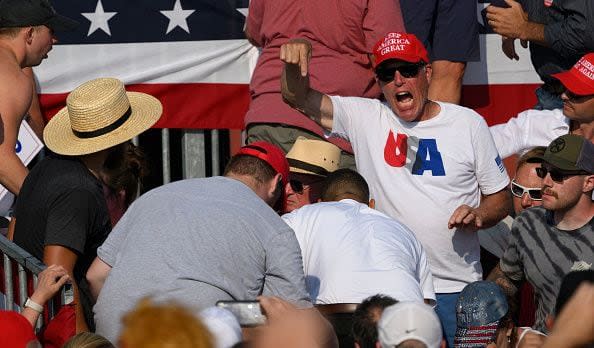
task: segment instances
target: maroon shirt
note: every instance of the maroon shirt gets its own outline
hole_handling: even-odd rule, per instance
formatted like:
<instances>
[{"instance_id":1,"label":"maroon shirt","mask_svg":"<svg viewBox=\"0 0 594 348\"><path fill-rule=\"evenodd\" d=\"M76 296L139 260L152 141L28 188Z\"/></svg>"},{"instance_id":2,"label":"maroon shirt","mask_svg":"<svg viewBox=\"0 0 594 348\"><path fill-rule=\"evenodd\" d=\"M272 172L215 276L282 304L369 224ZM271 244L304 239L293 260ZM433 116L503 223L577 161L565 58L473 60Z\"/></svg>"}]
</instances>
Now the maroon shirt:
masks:
<instances>
[{"instance_id":1,"label":"maroon shirt","mask_svg":"<svg viewBox=\"0 0 594 348\"><path fill-rule=\"evenodd\" d=\"M405 30L398 0L251 0L247 22L247 34L262 50L250 84L251 103L245 118L246 127L252 123L281 123L306 129L322 136L324 130L313 121L283 102L280 91L280 78L283 66L279 53L281 45L294 38L307 38L312 44L313 49L310 67L310 83L313 88L329 95L354 96L376 98L380 96L381 91L375 80L369 57L372 52L373 45L388 32L394 31L401 32ZM336 137L329 140L345 150L352 152L349 143Z\"/></svg>"}]
</instances>

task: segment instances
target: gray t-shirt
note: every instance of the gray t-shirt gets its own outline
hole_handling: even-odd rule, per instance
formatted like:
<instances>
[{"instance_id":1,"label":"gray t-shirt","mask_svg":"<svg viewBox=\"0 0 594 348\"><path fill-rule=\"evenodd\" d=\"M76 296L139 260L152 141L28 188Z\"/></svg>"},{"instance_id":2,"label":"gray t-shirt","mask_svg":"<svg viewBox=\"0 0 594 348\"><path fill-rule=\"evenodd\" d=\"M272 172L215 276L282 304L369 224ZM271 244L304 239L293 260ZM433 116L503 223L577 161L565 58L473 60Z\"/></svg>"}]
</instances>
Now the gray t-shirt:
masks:
<instances>
[{"instance_id":1,"label":"gray t-shirt","mask_svg":"<svg viewBox=\"0 0 594 348\"><path fill-rule=\"evenodd\" d=\"M547 332L545 325L546 316L553 312L562 278L568 273L575 270L591 269L594 262L594 218L578 230L566 231L558 229L554 226L551 212L541 207L536 207L525 210L515 219L508 242L508 246L500 262L501 269L513 280L518 281L526 279L532 284L535 290L536 309L536 319L534 327L541 332Z\"/></svg>"},{"instance_id":2,"label":"gray t-shirt","mask_svg":"<svg viewBox=\"0 0 594 348\"><path fill-rule=\"evenodd\" d=\"M118 338L122 315L131 310L142 297L151 296L155 301L174 300L195 311L212 306L219 300L253 300L259 295L274 295L290 301L302 307L311 306L305 285L300 248L294 233L271 208L249 188L238 180L222 177L184 180L163 186L146 193L133 204L98 251L99 258L112 267L94 309L98 333L113 341Z\"/></svg>"}]
</instances>

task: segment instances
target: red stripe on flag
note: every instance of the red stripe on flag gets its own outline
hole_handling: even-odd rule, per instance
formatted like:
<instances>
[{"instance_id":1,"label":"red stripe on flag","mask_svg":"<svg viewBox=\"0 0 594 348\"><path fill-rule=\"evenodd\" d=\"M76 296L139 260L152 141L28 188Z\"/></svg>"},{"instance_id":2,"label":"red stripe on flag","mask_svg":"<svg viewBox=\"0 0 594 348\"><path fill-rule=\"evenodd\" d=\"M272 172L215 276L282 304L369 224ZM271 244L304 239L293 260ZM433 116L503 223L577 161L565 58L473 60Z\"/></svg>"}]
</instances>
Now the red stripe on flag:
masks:
<instances>
[{"instance_id":1,"label":"red stripe on flag","mask_svg":"<svg viewBox=\"0 0 594 348\"><path fill-rule=\"evenodd\" d=\"M473 109L483 116L489 125L492 125L506 122L509 118L514 117L520 112L534 107L537 101L534 91L541 84L501 84L499 85L467 85L463 86L462 99L462 105Z\"/></svg>"},{"instance_id":2,"label":"red stripe on flag","mask_svg":"<svg viewBox=\"0 0 594 348\"><path fill-rule=\"evenodd\" d=\"M249 94L249 86L245 84L209 84L205 83L195 84L140 84L126 86L127 90L147 93L156 97L162 102L164 109L163 115L154 128L184 128L207 129L242 129L244 116L248 108L250 99ZM65 106L66 93L59 94L40 94L40 101L47 119L49 119Z\"/></svg>"}]
</instances>

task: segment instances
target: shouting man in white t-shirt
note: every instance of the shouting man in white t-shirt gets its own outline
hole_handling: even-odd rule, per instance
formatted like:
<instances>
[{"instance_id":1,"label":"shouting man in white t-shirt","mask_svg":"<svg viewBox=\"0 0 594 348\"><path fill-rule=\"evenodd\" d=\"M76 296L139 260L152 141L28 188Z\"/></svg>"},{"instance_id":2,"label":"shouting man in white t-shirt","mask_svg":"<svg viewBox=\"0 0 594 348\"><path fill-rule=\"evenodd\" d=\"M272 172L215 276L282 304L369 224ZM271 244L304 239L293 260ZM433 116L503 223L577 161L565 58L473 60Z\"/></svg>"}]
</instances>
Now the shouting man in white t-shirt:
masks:
<instances>
[{"instance_id":1,"label":"shouting man in white t-shirt","mask_svg":"<svg viewBox=\"0 0 594 348\"><path fill-rule=\"evenodd\" d=\"M456 327L455 306L457 295L465 285L483 278L479 258L479 245L476 230L494 225L508 214L511 199L506 191L509 180L484 119L472 110L451 104L428 100L428 88L432 72L426 50L414 35L402 33L388 33L374 47L374 66L377 79L387 103L365 98L328 96L310 87L308 71L312 47L306 39L293 39L281 47L280 58L286 63L281 79L283 97L287 103L302 112L334 134L348 139L352 144L358 169L370 185L371 195L377 200L377 208L408 226L416 235L427 251L437 295L437 308L448 342L452 346Z\"/></svg>"}]
</instances>

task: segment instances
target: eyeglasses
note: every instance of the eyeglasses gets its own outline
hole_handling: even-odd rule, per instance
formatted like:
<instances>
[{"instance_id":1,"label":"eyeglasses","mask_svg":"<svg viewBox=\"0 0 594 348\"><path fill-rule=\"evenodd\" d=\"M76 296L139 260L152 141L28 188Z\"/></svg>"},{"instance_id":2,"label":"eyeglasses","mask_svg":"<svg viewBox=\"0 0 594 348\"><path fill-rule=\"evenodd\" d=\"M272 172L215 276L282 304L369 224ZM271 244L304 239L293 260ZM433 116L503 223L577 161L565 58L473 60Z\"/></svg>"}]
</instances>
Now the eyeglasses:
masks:
<instances>
[{"instance_id":1,"label":"eyeglasses","mask_svg":"<svg viewBox=\"0 0 594 348\"><path fill-rule=\"evenodd\" d=\"M574 93L567 89L566 88L564 92L568 99L572 101L573 102L582 102L589 98L594 97L594 94L586 95L579 95Z\"/></svg>"},{"instance_id":2,"label":"eyeglasses","mask_svg":"<svg viewBox=\"0 0 594 348\"><path fill-rule=\"evenodd\" d=\"M513 195L519 198L523 197L525 193L527 193L531 200L539 201L542 200L542 193L541 188L533 188L525 187L515 182L515 180L512 180L511 185L511 191Z\"/></svg>"},{"instance_id":3,"label":"eyeglasses","mask_svg":"<svg viewBox=\"0 0 594 348\"><path fill-rule=\"evenodd\" d=\"M394 80L395 74L397 70L403 78L412 78L417 76L421 68L425 66L421 62L416 64L392 65L380 65L376 70L376 75L378 79L383 82L388 83Z\"/></svg>"},{"instance_id":4,"label":"eyeglasses","mask_svg":"<svg viewBox=\"0 0 594 348\"><path fill-rule=\"evenodd\" d=\"M292 179L292 180L289 181L292 191L298 194L303 194L304 188L303 183L300 181Z\"/></svg>"},{"instance_id":5,"label":"eyeglasses","mask_svg":"<svg viewBox=\"0 0 594 348\"><path fill-rule=\"evenodd\" d=\"M542 166L535 168L537 176L544 179L549 173L552 180L558 182L564 181L567 177L579 175L585 175L589 174L588 172L579 170L577 171L570 171L558 169L553 167Z\"/></svg>"}]
</instances>

